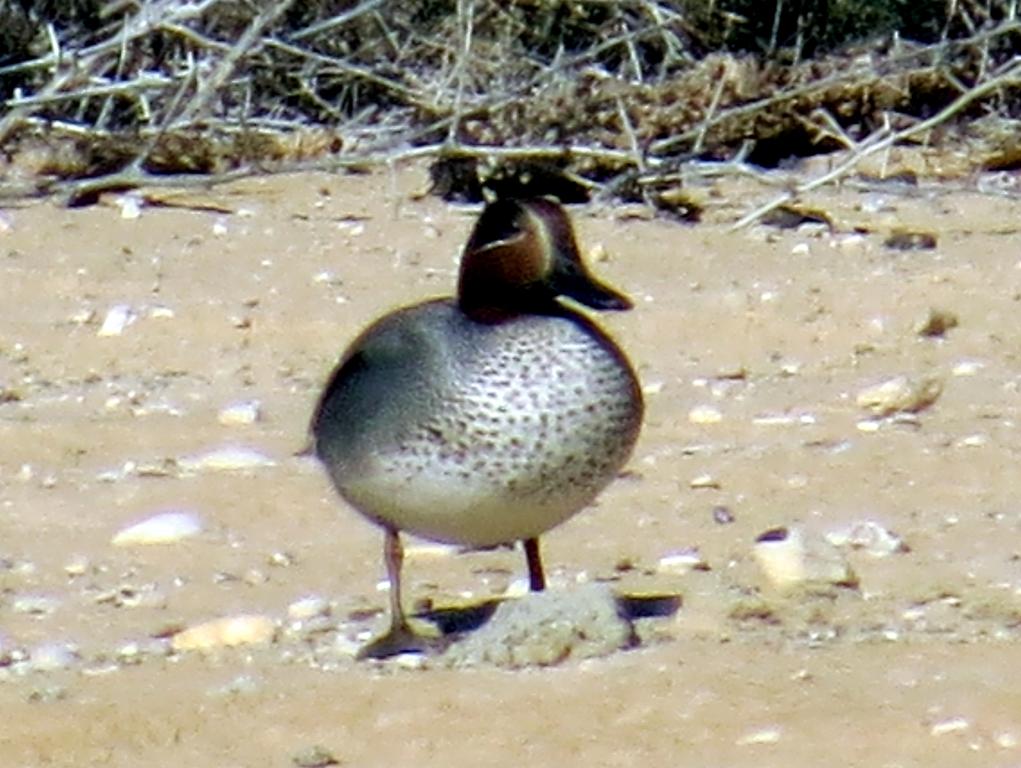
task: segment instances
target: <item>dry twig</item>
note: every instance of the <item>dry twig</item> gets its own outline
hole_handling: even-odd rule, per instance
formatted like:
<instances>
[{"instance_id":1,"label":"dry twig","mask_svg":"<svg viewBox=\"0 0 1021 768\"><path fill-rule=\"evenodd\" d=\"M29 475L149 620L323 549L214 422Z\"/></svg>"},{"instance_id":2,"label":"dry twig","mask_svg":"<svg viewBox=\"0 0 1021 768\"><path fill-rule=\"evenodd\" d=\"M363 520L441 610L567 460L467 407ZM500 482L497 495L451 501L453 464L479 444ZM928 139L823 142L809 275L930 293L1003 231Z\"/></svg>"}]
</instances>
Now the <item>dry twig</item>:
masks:
<instances>
[{"instance_id":1,"label":"dry twig","mask_svg":"<svg viewBox=\"0 0 1021 768\"><path fill-rule=\"evenodd\" d=\"M1004 71L967 91L935 115L899 131L891 133L884 131L877 132L858 145L846 160L823 175L802 183L749 213L732 226L732 230L741 229L756 221L766 214L797 197L843 177L853 170L863 159L939 126L959 114L971 104L1008 85L1021 85L1021 57L1013 61Z\"/></svg>"}]
</instances>

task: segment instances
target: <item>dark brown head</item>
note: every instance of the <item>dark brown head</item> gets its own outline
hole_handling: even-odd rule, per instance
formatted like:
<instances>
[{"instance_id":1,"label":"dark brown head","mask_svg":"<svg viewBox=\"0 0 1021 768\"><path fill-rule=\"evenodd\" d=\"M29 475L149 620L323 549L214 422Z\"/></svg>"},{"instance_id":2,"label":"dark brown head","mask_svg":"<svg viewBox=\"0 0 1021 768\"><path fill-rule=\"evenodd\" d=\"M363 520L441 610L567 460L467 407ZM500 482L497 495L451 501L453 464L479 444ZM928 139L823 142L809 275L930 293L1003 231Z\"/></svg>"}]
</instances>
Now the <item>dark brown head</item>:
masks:
<instances>
[{"instance_id":1,"label":"dark brown head","mask_svg":"<svg viewBox=\"0 0 1021 768\"><path fill-rule=\"evenodd\" d=\"M460 270L458 292L459 307L469 316L483 322L497 322L521 314L555 314L563 312L557 297L566 297L597 310L626 310L633 306L628 298L593 277L581 260L571 224L564 209L557 203L547 199L538 198L526 200L500 199L486 206L476 224L463 253Z\"/></svg>"}]
</instances>

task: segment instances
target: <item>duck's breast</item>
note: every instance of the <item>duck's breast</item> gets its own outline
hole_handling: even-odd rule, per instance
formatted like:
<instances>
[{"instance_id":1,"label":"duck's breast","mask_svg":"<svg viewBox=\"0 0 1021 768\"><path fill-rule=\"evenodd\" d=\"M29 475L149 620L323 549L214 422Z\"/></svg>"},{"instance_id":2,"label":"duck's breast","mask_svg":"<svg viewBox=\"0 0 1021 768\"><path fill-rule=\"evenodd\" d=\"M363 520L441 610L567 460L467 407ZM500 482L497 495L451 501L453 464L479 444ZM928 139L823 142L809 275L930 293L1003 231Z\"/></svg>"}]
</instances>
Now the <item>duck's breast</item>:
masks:
<instances>
[{"instance_id":1,"label":"duck's breast","mask_svg":"<svg viewBox=\"0 0 1021 768\"><path fill-rule=\"evenodd\" d=\"M343 496L370 518L431 538L481 546L539 535L579 511L616 475L629 456L640 427L643 406L637 380L624 354L593 324L581 316L524 316L490 326L466 319L452 304L432 303L410 309L397 323L382 321L355 343L360 352L349 354L324 398L317 421L317 449Z\"/></svg>"}]
</instances>

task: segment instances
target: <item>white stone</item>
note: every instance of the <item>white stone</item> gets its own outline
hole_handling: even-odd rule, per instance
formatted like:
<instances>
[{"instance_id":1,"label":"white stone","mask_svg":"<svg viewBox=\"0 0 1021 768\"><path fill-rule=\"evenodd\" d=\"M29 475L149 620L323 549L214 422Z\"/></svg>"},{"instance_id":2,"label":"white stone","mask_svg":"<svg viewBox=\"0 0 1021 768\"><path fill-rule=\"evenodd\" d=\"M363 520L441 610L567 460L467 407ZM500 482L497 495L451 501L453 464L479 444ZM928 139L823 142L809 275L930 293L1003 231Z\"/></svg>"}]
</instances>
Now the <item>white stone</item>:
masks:
<instances>
[{"instance_id":1,"label":"white stone","mask_svg":"<svg viewBox=\"0 0 1021 768\"><path fill-rule=\"evenodd\" d=\"M226 426L242 426L254 424L261 419L261 404L257 399L232 403L219 410L218 422Z\"/></svg>"},{"instance_id":2,"label":"white stone","mask_svg":"<svg viewBox=\"0 0 1021 768\"><path fill-rule=\"evenodd\" d=\"M231 471L248 470L275 466L276 462L264 454L252 448L243 446L225 446L204 452L183 457L178 460L178 465L182 470L190 472L213 471Z\"/></svg>"},{"instance_id":3,"label":"white stone","mask_svg":"<svg viewBox=\"0 0 1021 768\"><path fill-rule=\"evenodd\" d=\"M416 561L435 560L451 557L459 551L459 547L455 545L431 542L421 542L408 545L405 549L405 560Z\"/></svg>"},{"instance_id":4,"label":"white stone","mask_svg":"<svg viewBox=\"0 0 1021 768\"><path fill-rule=\"evenodd\" d=\"M968 360L964 360L956 364L952 370L952 374L959 377L968 376L972 376L976 374L985 367L984 363L978 361Z\"/></svg>"},{"instance_id":5,"label":"white stone","mask_svg":"<svg viewBox=\"0 0 1021 768\"><path fill-rule=\"evenodd\" d=\"M706 564L697 548L693 547L668 554L660 558L657 564L657 572L678 575L682 575L696 569L706 569Z\"/></svg>"},{"instance_id":6,"label":"white stone","mask_svg":"<svg viewBox=\"0 0 1021 768\"><path fill-rule=\"evenodd\" d=\"M843 251L860 251L864 250L867 244L867 240L864 235L857 233L851 233L835 237L832 241L832 245L836 248Z\"/></svg>"},{"instance_id":7,"label":"white stone","mask_svg":"<svg viewBox=\"0 0 1021 768\"><path fill-rule=\"evenodd\" d=\"M1017 734L1010 731L1000 731L994 735L994 740L998 747L1005 749L1015 749L1021 742Z\"/></svg>"},{"instance_id":8,"label":"white stone","mask_svg":"<svg viewBox=\"0 0 1021 768\"><path fill-rule=\"evenodd\" d=\"M908 547L900 536L877 522L869 520L855 522L827 533L826 540L834 546L861 550L874 557L881 558L896 553L908 551Z\"/></svg>"},{"instance_id":9,"label":"white stone","mask_svg":"<svg viewBox=\"0 0 1021 768\"><path fill-rule=\"evenodd\" d=\"M171 641L171 648L176 651L211 650L216 648L255 644L267 644L274 639L276 632L276 623L268 616L253 614L242 614L212 620L191 626L174 635Z\"/></svg>"},{"instance_id":10,"label":"white stone","mask_svg":"<svg viewBox=\"0 0 1021 768\"><path fill-rule=\"evenodd\" d=\"M504 596L510 598L520 598L530 594L530 585L529 580L525 577L519 577L512 580L504 592Z\"/></svg>"},{"instance_id":11,"label":"white stone","mask_svg":"<svg viewBox=\"0 0 1021 768\"><path fill-rule=\"evenodd\" d=\"M141 197L135 193L129 193L117 197L115 201L120 210L120 217L125 220L134 220L139 218L141 213L142 201Z\"/></svg>"},{"instance_id":12,"label":"white stone","mask_svg":"<svg viewBox=\"0 0 1021 768\"><path fill-rule=\"evenodd\" d=\"M886 416L899 412L916 413L932 405L942 393L942 382L932 377L913 380L905 376L896 376L865 388L858 393L856 400L858 406L868 410L878 416Z\"/></svg>"},{"instance_id":13,"label":"white stone","mask_svg":"<svg viewBox=\"0 0 1021 768\"><path fill-rule=\"evenodd\" d=\"M62 643L46 643L31 650L29 658L29 667L34 671L45 672L68 668L74 664L79 658L76 648L70 644Z\"/></svg>"},{"instance_id":14,"label":"white stone","mask_svg":"<svg viewBox=\"0 0 1021 768\"><path fill-rule=\"evenodd\" d=\"M713 405L697 405L690 409L688 416L689 422L695 424L712 424L719 423L723 418L721 411Z\"/></svg>"},{"instance_id":15,"label":"white stone","mask_svg":"<svg viewBox=\"0 0 1021 768\"><path fill-rule=\"evenodd\" d=\"M773 586L782 590L809 583L845 586L857 586L857 577L840 550L821 537L812 535L797 526L772 529L760 535L753 546L752 555L764 574Z\"/></svg>"},{"instance_id":16,"label":"white stone","mask_svg":"<svg viewBox=\"0 0 1021 768\"><path fill-rule=\"evenodd\" d=\"M693 489L717 489L721 487L720 482L711 475L707 474L703 474L692 478L689 482L689 486Z\"/></svg>"},{"instance_id":17,"label":"white stone","mask_svg":"<svg viewBox=\"0 0 1021 768\"><path fill-rule=\"evenodd\" d=\"M289 605L287 610L288 618L294 621L304 621L321 616L325 616L329 614L331 609L329 603L326 599L319 596L307 596L295 601Z\"/></svg>"},{"instance_id":18,"label":"white stone","mask_svg":"<svg viewBox=\"0 0 1021 768\"><path fill-rule=\"evenodd\" d=\"M782 729L777 726L768 726L749 731L743 735L737 740L737 744L741 746L764 744L774 744L779 742L782 736Z\"/></svg>"},{"instance_id":19,"label":"white stone","mask_svg":"<svg viewBox=\"0 0 1021 768\"><path fill-rule=\"evenodd\" d=\"M931 736L939 736L962 732L970 728L970 723L966 718L960 717L951 717L934 723L930 729Z\"/></svg>"},{"instance_id":20,"label":"white stone","mask_svg":"<svg viewBox=\"0 0 1021 768\"><path fill-rule=\"evenodd\" d=\"M203 523L195 513L184 511L171 511L160 513L128 526L114 535L111 542L115 546L129 546L170 543L197 535L203 530Z\"/></svg>"},{"instance_id":21,"label":"white stone","mask_svg":"<svg viewBox=\"0 0 1021 768\"><path fill-rule=\"evenodd\" d=\"M48 615L54 613L60 605L61 601L57 598L52 596L40 594L24 594L16 596L12 601L11 608L14 613L35 615L39 616Z\"/></svg>"},{"instance_id":22,"label":"white stone","mask_svg":"<svg viewBox=\"0 0 1021 768\"><path fill-rule=\"evenodd\" d=\"M73 578L79 577L86 574L91 567L91 563L88 557L82 554L71 556L71 558L64 566L64 570L67 575Z\"/></svg>"},{"instance_id":23,"label":"white stone","mask_svg":"<svg viewBox=\"0 0 1021 768\"><path fill-rule=\"evenodd\" d=\"M134 321L135 315L130 306L125 304L118 304L109 309L100 328L97 332L97 336L102 337L109 337L118 336L122 334L128 325Z\"/></svg>"},{"instance_id":24,"label":"white stone","mask_svg":"<svg viewBox=\"0 0 1021 768\"><path fill-rule=\"evenodd\" d=\"M963 437L954 444L959 447L981 447L986 445L989 441L988 435L983 434L974 434Z\"/></svg>"},{"instance_id":25,"label":"white stone","mask_svg":"<svg viewBox=\"0 0 1021 768\"><path fill-rule=\"evenodd\" d=\"M154 319L172 319L176 316L174 310L165 306L153 306L148 311L148 317Z\"/></svg>"}]
</instances>

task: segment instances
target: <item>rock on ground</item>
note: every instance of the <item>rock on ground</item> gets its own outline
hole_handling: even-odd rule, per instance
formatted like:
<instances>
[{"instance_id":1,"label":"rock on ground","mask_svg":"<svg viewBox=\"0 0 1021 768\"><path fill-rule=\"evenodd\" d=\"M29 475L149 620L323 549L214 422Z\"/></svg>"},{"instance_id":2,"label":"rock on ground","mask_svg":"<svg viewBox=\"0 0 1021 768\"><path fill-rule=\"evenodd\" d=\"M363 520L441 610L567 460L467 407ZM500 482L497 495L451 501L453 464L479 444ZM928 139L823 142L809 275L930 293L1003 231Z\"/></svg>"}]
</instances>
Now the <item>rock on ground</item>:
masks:
<instances>
[{"instance_id":1,"label":"rock on ground","mask_svg":"<svg viewBox=\"0 0 1021 768\"><path fill-rule=\"evenodd\" d=\"M449 648L442 658L452 666L493 665L510 668L554 665L569 659L582 659L607 655L635 644L636 640L633 626L629 620L621 615L616 597L610 588L602 584L592 584L567 591L549 591L529 594L524 597L501 604L492 617L481 629Z\"/></svg>"}]
</instances>

